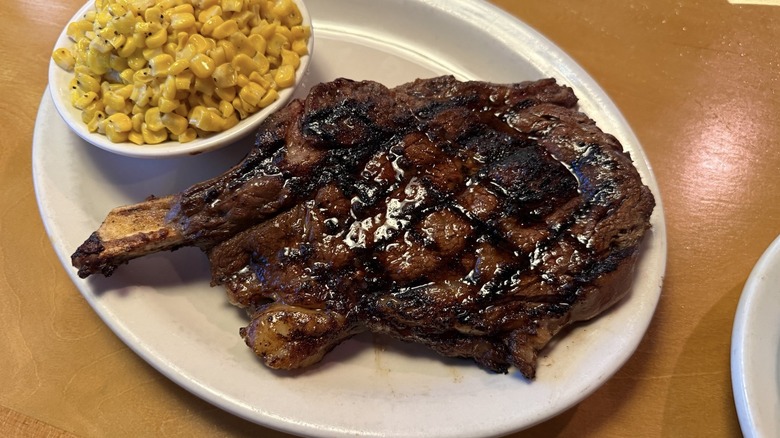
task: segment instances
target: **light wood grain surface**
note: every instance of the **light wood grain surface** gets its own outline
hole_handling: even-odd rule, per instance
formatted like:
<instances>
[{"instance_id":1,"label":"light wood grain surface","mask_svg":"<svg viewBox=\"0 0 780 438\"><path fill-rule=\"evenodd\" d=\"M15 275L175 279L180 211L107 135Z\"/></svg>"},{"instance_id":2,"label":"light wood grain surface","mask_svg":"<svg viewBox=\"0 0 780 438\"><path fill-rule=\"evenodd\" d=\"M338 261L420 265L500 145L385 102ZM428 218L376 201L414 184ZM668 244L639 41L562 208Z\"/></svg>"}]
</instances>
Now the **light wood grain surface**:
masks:
<instances>
[{"instance_id":1,"label":"light wood grain surface","mask_svg":"<svg viewBox=\"0 0 780 438\"><path fill-rule=\"evenodd\" d=\"M662 295L653 323L635 355L611 380L576 407L516 437L547 436L685 436L732 437L740 434L730 383L729 352L732 323L740 293L754 263L780 230L780 98L777 93L780 68L780 6L734 5L724 0L631 0L535 1L495 0L498 5L524 20L566 51L591 74L615 101L642 142L658 179L666 212L669 247L667 271ZM46 86L47 64L55 39L70 16L81 6L82 0L4 2L0 22L3 43L0 47L0 108L3 129L0 144L0 436L63 437L132 436L286 436L232 416L189 394L155 371L112 334L81 297L55 255L39 217L32 184L31 155L32 134L39 103Z\"/></svg>"}]
</instances>

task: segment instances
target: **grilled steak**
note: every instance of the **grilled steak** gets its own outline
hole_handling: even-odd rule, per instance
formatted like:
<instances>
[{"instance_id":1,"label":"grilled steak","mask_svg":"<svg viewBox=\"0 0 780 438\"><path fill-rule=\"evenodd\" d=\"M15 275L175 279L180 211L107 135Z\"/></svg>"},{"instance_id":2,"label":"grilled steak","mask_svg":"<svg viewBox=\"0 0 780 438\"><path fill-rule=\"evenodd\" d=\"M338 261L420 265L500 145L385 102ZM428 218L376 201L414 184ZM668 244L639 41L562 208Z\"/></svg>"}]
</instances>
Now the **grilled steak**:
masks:
<instances>
[{"instance_id":1,"label":"grilled steak","mask_svg":"<svg viewBox=\"0 0 780 438\"><path fill-rule=\"evenodd\" d=\"M109 276L117 266L146 253L188 245L202 247L211 262L212 285L225 285L230 302L246 309L252 321L239 332L249 346L272 368L291 369L313 364L338 343L356 333L367 330L426 345L445 356L471 358L486 369L504 373L513 365L529 378L534 377L537 354L565 325L594 317L627 294L642 237L648 229L655 200L617 140L576 109L577 100L571 89L550 79L509 85L458 81L449 76L416 81L391 89L374 82L341 79L314 87L305 100L295 101L268 119L257 133L256 146L241 163L217 178L196 185L179 194L113 210L101 227L71 257L82 278L98 272Z\"/></svg>"}]
</instances>

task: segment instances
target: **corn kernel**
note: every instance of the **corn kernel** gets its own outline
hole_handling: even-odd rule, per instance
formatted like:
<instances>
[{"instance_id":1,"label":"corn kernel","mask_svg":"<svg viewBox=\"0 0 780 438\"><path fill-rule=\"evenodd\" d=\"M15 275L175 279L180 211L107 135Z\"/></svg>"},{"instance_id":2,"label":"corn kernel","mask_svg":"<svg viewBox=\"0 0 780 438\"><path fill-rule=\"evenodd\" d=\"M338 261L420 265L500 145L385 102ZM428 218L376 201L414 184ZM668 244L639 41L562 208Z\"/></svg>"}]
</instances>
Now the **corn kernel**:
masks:
<instances>
[{"instance_id":1,"label":"corn kernel","mask_svg":"<svg viewBox=\"0 0 780 438\"><path fill-rule=\"evenodd\" d=\"M248 44L249 43L256 53L262 54L266 52L267 43L265 39L262 35L256 34L252 34L247 37ZM253 56L255 55L250 55Z\"/></svg>"},{"instance_id":2,"label":"corn kernel","mask_svg":"<svg viewBox=\"0 0 780 438\"><path fill-rule=\"evenodd\" d=\"M304 56L309 54L309 50L308 45L306 40L295 39L291 44L291 49L295 52L300 56Z\"/></svg>"},{"instance_id":3,"label":"corn kernel","mask_svg":"<svg viewBox=\"0 0 780 438\"><path fill-rule=\"evenodd\" d=\"M231 87L236 85L236 78L237 74L233 66L228 63L218 65L214 71L213 76L215 84L218 88L222 88Z\"/></svg>"},{"instance_id":4,"label":"corn kernel","mask_svg":"<svg viewBox=\"0 0 780 438\"><path fill-rule=\"evenodd\" d=\"M118 112L124 109L126 101L127 100L115 92L108 92L103 95L103 102L105 106L115 112Z\"/></svg>"},{"instance_id":5,"label":"corn kernel","mask_svg":"<svg viewBox=\"0 0 780 438\"><path fill-rule=\"evenodd\" d=\"M177 91L175 81L176 80L175 76L167 76L162 84L160 84L159 91L161 96L170 99L174 99L176 95Z\"/></svg>"},{"instance_id":6,"label":"corn kernel","mask_svg":"<svg viewBox=\"0 0 780 438\"><path fill-rule=\"evenodd\" d=\"M271 65L270 61L265 55L257 54L253 59L257 67L256 71L252 73L257 73L263 75L269 72Z\"/></svg>"},{"instance_id":7,"label":"corn kernel","mask_svg":"<svg viewBox=\"0 0 780 438\"><path fill-rule=\"evenodd\" d=\"M253 30L252 33L257 33L261 35L268 41L273 37L277 30L278 24L277 22L265 22L260 25L258 30Z\"/></svg>"},{"instance_id":8,"label":"corn kernel","mask_svg":"<svg viewBox=\"0 0 780 438\"><path fill-rule=\"evenodd\" d=\"M213 132L221 131L224 127L225 121L216 109L210 109L204 106L197 106L193 108L192 113L189 118L189 124L204 131Z\"/></svg>"},{"instance_id":9,"label":"corn kernel","mask_svg":"<svg viewBox=\"0 0 780 438\"><path fill-rule=\"evenodd\" d=\"M300 59L299 55L295 52L287 49L283 49L281 53L282 65L290 65L295 71L299 67L300 63Z\"/></svg>"},{"instance_id":10,"label":"corn kernel","mask_svg":"<svg viewBox=\"0 0 780 438\"><path fill-rule=\"evenodd\" d=\"M224 22L221 16L214 16L209 19L202 24L200 31L202 35L212 36L217 27L221 26Z\"/></svg>"},{"instance_id":11,"label":"corn kernel","mask_svg":"<svg viewBox=\"0 0 780 438\"><path fill-rule=\"evenodd\" d=\"M187 44L193 46L195 53L206 53L215 44L212 40L205 37L199 34L192 34L188 39Z\"/></svg>"},{"instance_id":12,"label":"corn kernel","mask_svg":"<svg viewBox=\"0 0 780 438\"><path fill-rule=\"evenodd\" d=\"M221 4L223 11L228 12L237 12L243 10L243 0L221 0Z\"/></svg>"},{"instance_id":13,"label":"corn kernel","mask_svg":"<svg viewBox=\"0 0 780 438\"><path fill-rule=\"evenodd\" d=\"M132 92L133 86L130 84L123 85L119 84L117 85L121 85L114 90L114 93L120 96L124 99L129 99L130 96Z\"/></svg>"},{"instance_id":14,"label":"corn kernel","mask_svg":"<svg viewBox=\"0 0 780 438\"><path fill-rule=\"evenodd\" d=\"M295 81L295 69L293 66L286 64L282 64L278 69L274 77L276 84L280 87L285 88L289 87L293 85Z\"/></svg>"},{"instance_id":15,"label":"corn kernel","mask_svg":"<svg viewBox=\"0 0 780 438\"><path fill-rule=\"evenodd\" d=\"M135 72L132 68L128 67L119 74L120 77L125 84L132 84L133 78Z\"/></svg>"},{"instance_id":16,"label":"corn kernel","mask_svg":"<svg viewBox=\"0 0 780 438\"><path fill-rule=\"evenodd\" d=\"M245 87L250 82L249 78L245 75L239 73L236 77L236 85L240 88Z\"/></svg>"},{"instance_id":17,"label":"corn kernel","mask_svg":"<svg viewBox=\"0 0 780 438\"><path fill-rule=\"evenodd\" d=\"M144 122L144 114L141 112L139 112L132 115L131 119L132 127L132 131L137 132L140 134L142 126Z\"/></svg>"},{"instance_id":18,"label":"corn kernel","mask_svg":"<svg viewBox=\"0 0 780 438\"><path fill-rule=\"evenodd\" d=\"M250 57L250 58L254 56L256 52L255 48L251 45L247 36L240 32L236 32L229 37L229 41L234 45L238 53L242 53Z\"/></svg>"},{"instance_id":19,"label":"corn kernel","mask_svg":"<svg viewBox=\"0 0 780 438\"><path fill-rule=\"evenodd\" d=\"M156 56L150 59L149 62L150 74L154 77L163 77L169 75L169 70L174 61L173 56L163 53Z\"/></svg>"},{"instance_id":20,"label":"corn kernel","mask_svg":"<svg viewBox=\"0 0 780 438\"><path fill-rule=\"evenodd\" d=\"M268 41L267 47L266 51L268 56L278 57L281 55L281 51L285 48L289 49L290 45L289 40L283 35L279 33L275 33Z\"/></svg>"},{"instance_id":21,"label":"corn kernel","mask_svg":"<svg viewBox=\"0 0 780 438\"><path fill-rule=\"evenodd\" d=\"M145 39L145 43L148 48L159 48L163 46L167 41L167 31L165 28L161 28L153 33Z\"/></svg>"},{"instance_id":22,"label":"corn kernel","mask_svg":"<svg viewBox=\"0 0 780 438\"><path fill-rule=\"evenodd\" d=\"M109 57L109 65L110 69L115 71L120 72L128 68L127 59L112 53Z\"/></svg>"},{"instance_id":23,"label":"corn kernel","mask_svg":"<svg viewBox=\"0 0 780 438\"><path fill-rule=\"evenodd\" d=\"M204 23L210 19L216 16L221 16L223 12L221 6L215 4L207 8L201 10L197 17L197 22Z\"/></svg>"},{"instance_id":24,"label":"corn kernel","mask_svg":"<svg viewBox=\"0 0 780 438\"><path fill-rule=\"evenodd\" d=\"M253 82L249 82L246 86L242 87L239 93L239 97L244 101L248 103L253 106L258 106L258 104L265 94L266 90L261 87L260 85Z\"/></svg>"},{"instance_id":25,"label":"corn kernel","mask_svg":"<svg viewBox=\"0 0 780 438\"><path fill-rule=\"evenodd\" d=\"M122 58L127 58L133 54L139 47L135 38L126 38L125 42L121 47L117 48L117 55Z\"/></svg>"},{"instance_id":26,"label":"corn kernel","mask_svg":"<svg viewBox=\"0 0 780 438\"><path fill-rule=\"evenodd\" d=\"M222 88L219 87L214 90L214 93L221 99L231 103L236 96L236 89L233 85L232 87L228 87Z\"/></svg>"},{"instance_id":27,"label":"corn kernel","mask_svg":"<svg viewBox=\"0 0 780 438\"><path fill-rule=\"evenodd\" d=\"M162 124L173 134L178 135L182 135L187 129L189 125L188 120L184 117L181 116L174 113L166 113L161 116Z\"/></svg>"},{"instance_id":28,"label":"corn kernel","mask_svg":"<svg viewBox=\"0 0 780 438\"><path fill-rule=\"evenodd\" d=\"M219 102L218 109L219 109L221 114L224 118L228 118L229 117L235 113L235 109L230 102L231 101L226 100L222 100Z\"/></svg>"},{"instance_id":29,"label":"corn kernel","mask_svg":"<svg viewBox=\"0 0 780 438\"><path fill-rule=\"evenodd\" d=\"M168 69L168 74L174 76L178 75L188 68L189 68L189 60L183 59L178 59L172 63Z\"/></svg>"},{"instance_id":30,"label":"corn kernel","mask_svg":"<svg viewBox=\"0 0 780 438\"><path fill-rule=\"evenodd\" d=\"M149 22L162 23L164 18L163 14L163 10L158 6L150 7L144 11L144 21Z\"/></svg>"},{"instance_id":31,"label":"corn kernel","mask_svg":"<svg viewBox=\"0 0 780 438\"><path fill-rule=\"evenodd\" d=\"M231 128L238 124L240 120L239 121L238 115L234 111L233 113L226 117L225 118L225 123L223 129L224 130L230 129Z\"/></svg>"},{"instance_id":32,"label":"corn kernel","mask_svg":"<svg viewBox=\"0 0 780 438\"><path fill-rule=\"evenodd\" d=\"M77 72L75 76L77 86L84 91L91 91L96 93L101 90L101 86L98 78L92 75L80 72Z\"/></svg>"},{"instance_id":33,"label":"corn kernel","mask_svg":"<svg viewBox=\"0 0 780 438\"><path fill-rule=\"evenodd\" d=\"M258 64L251 58L245 54L241 53L237 53L231 62L231 64L235 71L236 72L245 76L249 76L253 71L257 71L259 68Z\"/></svg>"},{"instance_id":34,"label":"corn kernel","mask_svg":"<svg viewBox=\"0 0 780 438\"><path fill-rule=\"evenodd\" d=\"M135 144L140 145L144 144L144 139L142 133L134 130L129 133L128 134L128 141L129 141Z\"/></svg>"},{"instance_id":35,"label":"corn kernel","mask_svg":"<svg viewBox=\"0 0 780 438\"><path fill-rule=\"evenodd\" d=\"M128 10L123 14L114 20L114 27L117 32L126 36L130 35L133 32L137 19L136 15L131 11Z\"/></svg>"},{"instance_id":36,"label":"corn kernel","mask_svg":"<svg viewBox=\"0 0 780 438\"><path fill-rule=\"evenodd\" d=\"M158 131L165 128L164 127L161 117L161 112L159 108L154 107L147 110L144 114L144 121L146 125L150 130L154 131Z\"/></svg>"},{"instance_id":37,"label":"corn kernel","mask_svg":"<svg viewBox=\"0 0 780 438\"><path fill-rule=\"evenodd\" d=\"M223 39L228 37L232 34L238 31L238 26L235 20L229 19L220 24L213 29L212 33L212 37L218 39Z\"/></svg>"},{"instance_id":38,"label":"corn kernel","mask_svg":"<svg viewBox=\"0 0 780 438\"><path fill-rule=\"evenodd\" d=\"M163 142L168 139L168 135L165 129L155 130L150 128L145 122L142 126L141 132L143 139L146 144L158 144ZM161 127L163 125L160 123Z\"/></svg>"},{"instance_id":39,"label":"corn kernel","mask_svg":"<svg viewBox=\"0 0 780 438\"><path fill-rule=\"evenodd\" d=\"M147 64L147 60L140 53L136 52L128 58L128 66L132 69L137 71L143 68Z\"/></svg>"},{"instance_id":40,"label":"corn kernel","mask_svg":"<svg viewBox=\"0 0 780 438\"><path fill-rule=\"evenodd\" d=\"M66 35L75 42L85 37L85 32L93 30L93 24L86 20L78 20L80 21L70 22L66 29Z\"/></svg>"},{"instance_id":41,"label":"corn kernel","mask_svg":"<svg viewBox=\"0 0 780 438\"><path fill-rule=\"evenodd\" d=\"M218 45L207 52L207 55L211 57L215 62L218 66L229 62L226 56L225 51L223 46Z\"/></svg>"},{"instance_id":42,"label":"corn kernel","mask_svg":"<svg viewBox=\"0 0 780 438\"><path fill-rule=\"evenodd\" d=\"M90 121L94 118L96 114L104 112L105 108L102 101L96 100L83 109L82 116L82 121L86 123Z\"/></svg>"},{"instance_id":43,"label":"corn kernel","mask_svg":"<svg viewBox=\"0 0 780 438\"><path fill-rule=\"evenodd\" d=\"M263 75L258 72L252 72L249 77L249 80L258 84L262 87L267 89L272 87L272 82L265 77L265 75Z\"/></svg>"},{"instance_id":44,"label":"corn kernel","mask_svg":"<svg viewBox=\"0 0 780 438\"><path fill-rule=\"evenodd\" d=\"M109 70L110 56L108 52L104 53L94 50L88 50L86 58L86 64L93 73L99 75L106 74Z\"/></svg>"},{"instance_id":45,"label":"corn kernel","mask_svg":"<svg viewBox=\"0 0 780 438\"><path fill-rule=\"evenodd\" d=\"M209 95L214 94L214 90L216 89L213 79L209 78L197 78L196 76L193 89L201 94L205 95Z\"/></svg>"},{"instance_id":46,"label":"corn kernel","mask_svg":"<svg viewBox=\"0 0 780 438\"><path fill-rule=\"evenodd\" d=\"M235 47L230 41L226 40L221 40L217 43L217 47L221 47L224 52L226 62L231 62L237 52Z\"/></svg>"},{"instance_id":47,"label":"corn kernel","mask_svg":"<svg viewBox=\"0 0 780 438\"><path fill-rule=\"evenodd\" d=\"M197 138L197 132L192 128L187 128L184 133L180 134L178 137L178 141L182 143L186 143L192 141L196 138Z\"/></svg>"},{"instance_id":48,"label":"corn kernel","mask_svg":"<svg viewBox=\"0 0 780 438\"><path fill-rule=\"evenodd\" d=\"M176 5L172 8L171 12L172 14L185 13L189 13L195 15L195 11L193 5L188 2L187 2Z\"/></svg>"},{"instance_id":49,"label":"corn kernel","mask_svg":"<svg viewBox=\"0 0 780 438\"><path fill-rule=\"evenodd\" d=\"M237 96L230 102L239 114L240 118L244 119L244 118L248 117L249 113L244 109L241 99Z\"/></svg>"},{"instance_id":50,"label":"corn kernel","mask_svg":"<svg viewBox=\"0 0 780 438\"><path fill-rule=\"evenodd\" d=\"M154 77L152 74L152 69L149 67L145 67L134 72L133 77L133 82L137 84L140 83L147 84L153 81Z\"/></svg>"},{"instance_id":51,"label":"corn kernel","mask_svg":"<svg viewBox=\"0 0 780 438\"><path fill-rule=\"evenodd\" d=\"M277 91L273 89L269 89L265 96L263 98L259 103L258 105L261 109L268 106L272 103L277 100L279 96Z\"/></svg>"},{"instance_id":52,"label":"corn kernel","mask_svg":"<svg viewBox=\"0 0 780 438\"><path fill-rule=\"evenodd\" d=\"M161 95L158 102L158 107L161 113L171 113L179 107L180 103L177 99L170 99Z\"/></svg>"},{"instance_id":53,"label":"corn kernel","mask_svg":"<svg viewBox=\"0 0 780 438\"><path fill-rule=\"evenodd\" d=\"M106 119L107 125L105 126L112 126L112 129L117 132L129 132L132 128L132 122L129 116L125 114L121 113L117 113L110 116Z\"/></svg>"},{"instance_id":54,"label":"corn kernel","mask_svg":"<svg viewBox=\"0 0 780 438\"><path fill-rule=\"evenodd\" d=\"M92 118L86 122L87 127L88 131L93 133L97 132L99 123L105 119L106 115L103 111L98 111L94 113Z\"/></svg>"},{"instance_id":55,"label":"corn kernel","mask_svg":"<svg viewBox=\"0 0 780 438\"><path fill-rule=\"evenodd\" d=\"M90 92L80 93L76 95L76 99L72 102L73 106L81 110L85 109L88 106L97 99L97 93L92 91L88 91Z\"/></svg>"},{"instance_id":56,"label":"corn kernel","mask_svg":"<svg viewBox=\"0 0 780 438\"><path fill-rule=\"evenodd\" d=\"M257 15L250 10L245 10L233 14L231 18L235 20L240 29L243 34L248 35L250 32L252 25L253 27L252 21L256 19Z\"/></svg>"},{"instance_id":57,"label":"corn kernel","mask_svg":"<svg viewBox=\"0 0 780 438\"><path fill-rule=\"evenodd\" d=\"M206 55L201 53L199 53L194 56L190 62L190 69L196 77L201 78L205 78L210 77L213 73L216 67L216 65L213 59Z\"/></svg>"},{"instance_id":58,"label":"corn kernel","mask_svg":"<svg viewBox=\"0 0 780 438\"><path fill-rule=\"evenodd\" d=\"M115 143L119 143L127 141L130 132L119 132L114 129L112 125L106 125L105 134L107 138L111 141Z\"/></svg>"},{"instance_id":59,"label":"corn kernel","mask_svg":"<svg viewBox=\"0 0 780 438\"><path fill-rule=\"evenodd\" d=\"M194 76L191 71L184 71L176 76L175 83L177 90L189 90L192 85Z\"/></svg>"},{"instance_id":60,"label":"corn kernel","mask_svg":"<svg viewBox=\"0 0 780 438\"><path fill-rule=\"evenodd\" d=\"M64 48L59 48L54 51L52 57L55 63L61 68L67 71L73 71L76 61L72 53L68 49Z\"/></svg>"}]
</instances>

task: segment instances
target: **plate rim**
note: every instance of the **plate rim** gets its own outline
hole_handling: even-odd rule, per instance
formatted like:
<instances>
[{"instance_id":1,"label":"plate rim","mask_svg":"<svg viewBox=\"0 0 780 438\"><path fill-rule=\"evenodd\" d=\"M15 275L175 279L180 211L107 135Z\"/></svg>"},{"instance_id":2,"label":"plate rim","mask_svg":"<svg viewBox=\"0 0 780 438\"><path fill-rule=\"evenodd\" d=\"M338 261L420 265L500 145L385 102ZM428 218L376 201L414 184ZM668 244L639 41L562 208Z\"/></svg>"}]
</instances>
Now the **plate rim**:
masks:
<instances>
[{"instance_id":1,"label":"plate rim","mask_svg":"<svg viewBox=\"0 0 780 438\"><path fill-rule=\"evenodd\" d=\"M759 410L758 402L771 400L775 407L780 406L780 394L778 394L778 345L780 345L780 324L776 323L767 332L766 327L756 327L762 320L759 315L772 312L772 306L767 306L767 301L774 298L775 304L780 301L777 297L771 297L767 277L772 272L780 271L780 234L768 246L752 268L739 299L733 323L731 345L731 366L732 388L740 426L746 437L775 436L780 430L780 419L775 415L770 418ZM772 394L768 396L764 390L767 386L765 380L757 381L761 377L754 374L769 367L754 359L755 352L764 350L764 344L770 344L770 357L775 359L771 362L775 377ZM757 339L754 335L758 328L768 337ZM774 273L774 277L780 277L780 273Z\"/></svg>"}]
</instances>

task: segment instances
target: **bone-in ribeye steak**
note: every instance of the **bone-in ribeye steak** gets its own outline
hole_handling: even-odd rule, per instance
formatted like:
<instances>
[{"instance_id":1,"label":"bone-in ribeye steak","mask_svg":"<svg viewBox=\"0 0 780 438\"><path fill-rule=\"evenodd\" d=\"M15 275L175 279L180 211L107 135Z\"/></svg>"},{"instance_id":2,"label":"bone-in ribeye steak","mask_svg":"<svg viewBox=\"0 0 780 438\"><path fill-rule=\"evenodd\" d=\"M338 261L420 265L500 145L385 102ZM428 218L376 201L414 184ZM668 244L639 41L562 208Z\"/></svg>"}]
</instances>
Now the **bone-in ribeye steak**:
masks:
<instances>
[{"instance_id":1,"label":"bone-in ribeye steak","mask_svg":"<svg viewBox=\"0 0 780 438\"><path fill-rule=\"evenodd\" d=\"M230 302L246 309L252 321L239 334L271 368L291 369L313 364L338 343L356 333L367 330L426 345L445 356L470 358L492 371L503 372L513 365L529 378L535 375L537 354L565 325L594 317L627 294L642 237L649 228L654 199L619 142L576 109L577 100L571 89L550 79L509 85L458 81L449 76L416 81L391 89L374 82L341 79L315 86L305 100L295 101L269 118L258 131L255 147L241 163L217 178L193 186L182 193L114 209L103 224L71 257L82 278L98 272L109 276L117 266L143 254L191 245L203 248L211 263L212 285L225 285Z\"/></svg>"}]
</instances>

